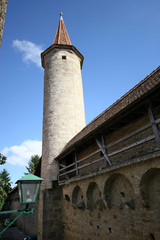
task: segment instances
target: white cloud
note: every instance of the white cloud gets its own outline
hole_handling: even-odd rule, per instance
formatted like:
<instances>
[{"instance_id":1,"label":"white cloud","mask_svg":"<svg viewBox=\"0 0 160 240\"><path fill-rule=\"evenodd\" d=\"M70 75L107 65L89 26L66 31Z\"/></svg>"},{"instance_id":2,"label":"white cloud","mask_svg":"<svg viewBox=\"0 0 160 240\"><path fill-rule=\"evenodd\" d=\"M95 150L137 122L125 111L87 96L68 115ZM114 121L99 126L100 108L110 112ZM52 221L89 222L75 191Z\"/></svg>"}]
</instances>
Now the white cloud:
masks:
<instances>
[{"instance_id":1,"label":"white cloud","mask_svg":"<svg viewBox=\"0 0 160 240\"><path fill-rule=\"evenodd\" d=\"M37 140L27 140L22 143L23 144L16 146L18 145L10 146L12 147L7 147L5 148L1 151L3 155L7 156L7 162L13 165L22 166L26 166L28 165L28 161L30 160L32 155L38 154L40 157L41 155L42 142Z\"/></svg>"},{"instance_id":2,"label":"white cloud","mask_svg":"<svg viewBox=\"0 0 160 240\"><path fill-rule=\"evenodd\" d=\"M41 60L40 56L41 52L43 52L42 46L41 45L37 45L29 41L25 40L20 41L18 40L14 40L13 43L13 47L17 49L19 51L23 53L22 58L22 59L25 63L29 63L31 62L35 64L37 65L35 66L41 67Z\"/></svg>"}]
</instances>

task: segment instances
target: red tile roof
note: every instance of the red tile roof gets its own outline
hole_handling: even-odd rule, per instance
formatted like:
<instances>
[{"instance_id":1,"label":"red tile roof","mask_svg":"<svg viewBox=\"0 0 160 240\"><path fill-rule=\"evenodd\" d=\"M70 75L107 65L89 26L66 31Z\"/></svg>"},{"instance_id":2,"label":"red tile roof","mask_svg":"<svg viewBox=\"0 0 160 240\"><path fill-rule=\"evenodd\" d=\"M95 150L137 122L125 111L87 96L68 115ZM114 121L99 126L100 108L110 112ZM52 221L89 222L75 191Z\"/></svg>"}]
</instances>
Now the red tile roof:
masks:
<instances>
[{"instance_id":1,"label":"red tile roof","mask_svg":"<svg viewBox=\"0 0 160 240\"><path fill-rule=\"evenodd\" d=\"M60 18L58 26L55 37L53 43L54 44L58 44L71 45L71 40L70 42L69 36L67 32L67 30L64 23L62 16L62 15L61 13L61 18Z\"/></svg>"}]
</instances>

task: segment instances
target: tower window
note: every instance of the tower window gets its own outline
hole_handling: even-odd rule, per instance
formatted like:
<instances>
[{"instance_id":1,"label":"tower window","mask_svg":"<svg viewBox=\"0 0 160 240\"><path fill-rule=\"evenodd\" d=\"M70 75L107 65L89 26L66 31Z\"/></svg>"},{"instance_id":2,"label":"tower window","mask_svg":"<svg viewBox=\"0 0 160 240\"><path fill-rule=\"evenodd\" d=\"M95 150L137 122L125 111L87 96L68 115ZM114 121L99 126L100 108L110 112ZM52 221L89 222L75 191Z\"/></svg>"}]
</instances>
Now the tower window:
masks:
<instances>
[{"instance_id":1,"label":"tower window","mask_svg":"<svg viewBox=\"0 0 160 240\"><path fill-rule=\"evenodd\" d=\"M63 54L62 59L66 59L66 55L65 57Z\"/></svg>"}]
</instances>

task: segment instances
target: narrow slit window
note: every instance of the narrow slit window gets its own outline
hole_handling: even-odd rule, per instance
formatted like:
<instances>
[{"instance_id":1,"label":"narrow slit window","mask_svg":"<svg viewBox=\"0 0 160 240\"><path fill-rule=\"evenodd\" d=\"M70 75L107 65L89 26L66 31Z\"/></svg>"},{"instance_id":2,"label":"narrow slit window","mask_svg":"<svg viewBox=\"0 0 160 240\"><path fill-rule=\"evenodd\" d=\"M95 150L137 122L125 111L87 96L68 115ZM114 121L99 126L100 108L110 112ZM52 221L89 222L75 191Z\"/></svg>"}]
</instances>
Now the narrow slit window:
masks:
<instances>
[{"instance_id":1,"label":"narrow slit window","mask_svg":"<svg viewBox=\"0 0 160 240\"><path fill-rule=\"evenodd\" d=\"M62 59L66 59L66 56L64 55L63 54Z\"/></svg>"}]
</instances>

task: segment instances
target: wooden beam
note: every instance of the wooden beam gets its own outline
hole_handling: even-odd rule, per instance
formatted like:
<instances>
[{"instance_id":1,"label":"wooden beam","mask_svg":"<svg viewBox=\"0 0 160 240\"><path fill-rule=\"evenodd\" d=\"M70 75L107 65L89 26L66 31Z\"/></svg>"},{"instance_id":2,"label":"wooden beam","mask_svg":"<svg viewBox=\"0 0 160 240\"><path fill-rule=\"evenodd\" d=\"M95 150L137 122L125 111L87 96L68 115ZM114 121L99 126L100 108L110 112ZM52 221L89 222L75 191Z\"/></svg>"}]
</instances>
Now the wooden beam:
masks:
<instances>
[{"instance_id":1,"label":"wooden beam","mask_svg":"<svg viewBox=\"0 0 160 240\"><path fill-rule=\"evenodd\" d=\"M148 112L150 120L151 123L147 124L144 126L119 139L109 144L105 145L105 140L103 136L101 136L101 141L97 139L95 139L96 142L99 148L99 149L78 160L77 154L75 150L75 162L67 166L63 164L59 163L59 168L58 181L61 181L60 177L68 174L75 171L77 177L79 174L79 169L81 169L94 164L105 159L105 162L111 166L112 164L110 161L109 157L113 156L122 152L138 146L139 145L156 138L156 141L159 148L160 144L160 133L157 126L160 122L160 118L155 120L153 114L152 107L150 104L148 107ZM151 135L145 138L126 146L122 148L120 148L112 152L107 154L106 148L107 149L117 144L145 130L151 127L152 127L155 135ZM103 157L90 161L89 158L95 155L100 152L104 153L103 154ZM79 163L84 161L84 160L88 159L88 162L79 166ZM71 167L74 167L71 169L67 169Z\"/></svg>"},{"instance_id":2,"label":"wooden beam","mask_svg":"<svg viewBox=\"0 0 160 240\"><path fill-rule=\"evenodd\" d=\"M128 150L139 145L151 140L155 138L155 137L156 136L152 135L150 136L149 136L134 143L124 147L109 154L108 155L108 156L112 156L124 151Z\"/></svg>"},{"instance_id":3,"label":"wooden beam","mask_svg":"<svg viewBox=\"0 0 160 240\"><path fill-rule=\"evenodd\" d=\"M81 166L79 166L79 169L83 168L87 166L91 165L103 160L105 158L101 157L103 158L99 158L91 162L85 164ZM91 172L91 171L90 170L90 172Z\"/></svg>"},{"instance_id":4,"label":"wooden beam","mask_svg":"<svg viewBox=\"0 0 160 240\"><path fill-rule=\"evenodd\" d=\"M147 108L148 112L152 127L155 137L156 141L158 147L160 148L160 138L158 128L155 121L153 111L152 106L150 103Z\"/></svg>"},{"instance_id":5,"label":"wooden beam","mask_svg":"<svg viewBox=\"0 0 160 240\"><path fill-rule=\"evenodd\" d=\"M124 147L109 154L107 155L112 156L113 156L122 152L130 149L144 143L145 142L149 141L155 138L155 137L156 136L153 135L149 136L146 138L140 140L134 143ZM101 158L99 158L88 163L84 164L80 166L78 166L78 170L87 166L92 165L98 162L103 160L105 158L103 157ZM76 168L73 169L65 172L66 173L62 173L60 174L59 172L59 177L62 176L63 176L74 171L76 171ZM62 170L66 170L66 168L70 167L70 165L62 169L60 169L60 171ZM71 165L73 165L72 163Z\"/></svg>"},{"instance_id":6,"label":"wooden beam","mask_svg":"<svg viewBox=\"0 0 160 240\"><path fill-rule=\"evenodd\" d=\"M138 129L133 132L129 133L131 134L126 135L123 137L111 143L106 145L107 149L108 148L112 147L121 142L128 139L133 136L136 135L136 134L141 132L145 130L150 127L151 127L151 123L148 124Z\"/></svg>"},{"instance_id":7,"label":"wooden beam","mask_svg":"<svg viewBox=\"0 0 160 240\"><path fill-rule=\"evenodd\" d=\"M79 163L87 159L92 156L101 151L99 148L97 151L96 151L91 154L90 154L83 158L79 160L77 158L77 165L78 167L78 163ZM67 166L62 167L64 168L59 169L59 172L61 172L65 170L70 167L75 165L75 163L73 163ZM78 169L80 168L79 166Z\"/></svg>"},{"instance_id":8,"label":"wooden beam","mask_svg":"<svg viewBox=\"0 0 160 240\"><path fill-rule=\"evenodd\" d=\"M60 172L67 169L68 168L72 166L75 166L75 162L71 164L64 167L59 170Z\"/></svg>"},{"instance_id":9,"label":"wooden beam","mask_svg":"<svg viewBox=\"0 0 160 240\"><path fill-rule=\"evenodd\" d=\"M77 161L79 163L89 158L90 157L94 156L96 154L102 150L99 149L94 152L81 159Z\"/></svg>"},{"instance_id":10,"label":"wooden beam","mask_svg":"<svg viewBox=\"0 0 160 240\"><path fill-rule=\"evenodd\" d=\"M57 175L58 179L58 184L60 181L60 167L58 163L58 177Z\"/></svg>"},{"instance_id":11,"label":"wooden beam","mask_svg":"<svg viewBox=\"0 0 160 240\"><path fill-rule=\"evenodd\" d=\"M78 165L78 159L76 151L75 152L75 160L76 172L76 176L80 175L79 174Z\"/></svg>"},{"instance_id":12,"label":"wooden beam","mask_svg":"<svg viewBox=\"0 0 160 240\"><path fill-rule=\"evenodd\" d=\"M105 148L105 145L104 140L102 135L102 140L103 138L102 143L102 145L98 139L95 139L96 142L100 149L103 154L105 161L106 159L106 163L108 163L111 167L111 161L110 161Z\"/></svg>"},{"instance_id":13,"label":"wooden beam","mask_svg":"<svg viewBox=\"0 0 160 240\"><path fill-rule=\"evenodd\" d=\"M64 173L59 174L59 176L63 176L69 173L76 171L75 167L74 169L68 171Z\"/></svg>"},{"instance_id":14,"label":"wooden beam","mask_svg":"<svg viewBox=\"0 0 160 240\"><path fill-rule=\"evenodd\" d=\"M64 167L62 168L66 167L66 165L59 163L59 167Z\"/></svg>"}]
</instances>

